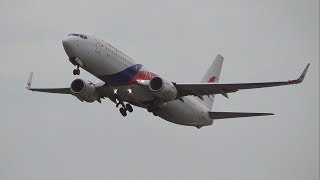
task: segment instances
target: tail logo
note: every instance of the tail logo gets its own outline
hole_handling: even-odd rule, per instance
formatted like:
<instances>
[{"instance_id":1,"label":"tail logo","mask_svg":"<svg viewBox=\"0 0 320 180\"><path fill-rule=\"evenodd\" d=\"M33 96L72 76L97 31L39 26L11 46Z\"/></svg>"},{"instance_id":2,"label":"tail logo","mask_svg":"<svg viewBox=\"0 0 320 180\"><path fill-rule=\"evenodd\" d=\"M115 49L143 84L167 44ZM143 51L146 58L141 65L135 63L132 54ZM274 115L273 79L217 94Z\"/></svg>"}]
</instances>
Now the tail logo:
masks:
<instances>
[{"instance_id":1,"label":"tail logo","mask_svg":"<svg viewBox=\"0 0 320 180\"><path fill-rule=\"evenodd\" d=\"M214 80L218 79L214 76L212 77L208 80L208 83L212 83L216 81Z\"/></svg>"}]
</instances>

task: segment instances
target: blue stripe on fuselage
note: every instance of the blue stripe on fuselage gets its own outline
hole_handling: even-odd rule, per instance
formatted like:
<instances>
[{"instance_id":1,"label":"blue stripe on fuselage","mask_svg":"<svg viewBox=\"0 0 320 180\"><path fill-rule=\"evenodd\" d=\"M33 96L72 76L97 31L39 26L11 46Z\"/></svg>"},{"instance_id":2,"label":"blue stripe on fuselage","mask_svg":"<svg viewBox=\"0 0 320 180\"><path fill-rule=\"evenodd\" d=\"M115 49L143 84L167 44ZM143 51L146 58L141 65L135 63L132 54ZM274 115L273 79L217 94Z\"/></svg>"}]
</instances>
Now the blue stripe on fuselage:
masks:
<instances>
[{"instance_id":1,"label":"blue stripe on fuselage","mask_svg":"<svg viewBox=\"0 0 320 180\"><path fill-rule=\"evenodd\" d=\"M99 76L99 78L108 84L116 86L126 85L130 84L129 83L133 78L139 71L142 67L142 65L140 64L135 64L135 65L128 67L128 68L121 71L117 73L109 75L105 75Z\"/></svg>"}]
</instances>

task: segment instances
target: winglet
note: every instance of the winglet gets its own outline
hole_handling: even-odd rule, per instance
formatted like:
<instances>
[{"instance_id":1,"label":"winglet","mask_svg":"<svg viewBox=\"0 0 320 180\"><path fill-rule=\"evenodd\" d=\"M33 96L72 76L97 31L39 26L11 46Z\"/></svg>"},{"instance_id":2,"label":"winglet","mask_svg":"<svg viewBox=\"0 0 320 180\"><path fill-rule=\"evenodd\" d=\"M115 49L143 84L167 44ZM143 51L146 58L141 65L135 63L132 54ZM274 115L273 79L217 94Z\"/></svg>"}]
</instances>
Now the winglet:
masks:
<instances>
[{"instance_id":1,"label":"winglet","mask_svg":"<svg viewBox=\"0 0 320 180\"><path fill-rule=\"evenodd\" d=\"M32 82L33 72L31 72L28 79L26 86L26 89L30 89L31 87Z\"/></svg>"},{"instance_id":2,"label":"winglet","mask_svg":"<svg viewBox=\"0 0 320 180\"><path fill-rule=\"evenodd\" d=\"M308 69L310 65L310 62L306 67L303 72L297 80L296 82L299 83L301 83L304 79L308 70Z\"/></svg>"}]
</instances>

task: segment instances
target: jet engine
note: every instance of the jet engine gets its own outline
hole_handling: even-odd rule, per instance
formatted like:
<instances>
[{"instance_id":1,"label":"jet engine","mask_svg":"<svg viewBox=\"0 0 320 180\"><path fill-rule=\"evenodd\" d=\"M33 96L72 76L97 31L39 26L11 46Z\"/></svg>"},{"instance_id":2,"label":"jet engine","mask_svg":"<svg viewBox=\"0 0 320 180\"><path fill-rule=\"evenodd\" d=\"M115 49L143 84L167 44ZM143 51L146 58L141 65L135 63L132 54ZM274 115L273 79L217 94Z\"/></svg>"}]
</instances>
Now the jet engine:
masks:
<instances>
[{"instance_id":1,"label":"jet engine","mask_svg":"<svg viewBox=\"0 0 320 180\"><path fill-rule=\"evenodd\" d=\"M89 102L93 102L99 98L97 91L96 93L96 89L93 84L94 83L83 81L85 80L80 79L76 79L71 83L70 87L72 94L78 98L79 100Z\"/></svg>"},{"instance_id":2,"label":"jet engine","mask_svg":"<svg viewBox=\"0 0 320 180\"><path fill-rule=\"evenodd\" d=\"M165 102L175 100L178 94L176 87L174 86L172 82L166 80L160 77L155 77L151 79L149 84L149 88L154 95L158 97Z\"/></svg>"}]
</instances>

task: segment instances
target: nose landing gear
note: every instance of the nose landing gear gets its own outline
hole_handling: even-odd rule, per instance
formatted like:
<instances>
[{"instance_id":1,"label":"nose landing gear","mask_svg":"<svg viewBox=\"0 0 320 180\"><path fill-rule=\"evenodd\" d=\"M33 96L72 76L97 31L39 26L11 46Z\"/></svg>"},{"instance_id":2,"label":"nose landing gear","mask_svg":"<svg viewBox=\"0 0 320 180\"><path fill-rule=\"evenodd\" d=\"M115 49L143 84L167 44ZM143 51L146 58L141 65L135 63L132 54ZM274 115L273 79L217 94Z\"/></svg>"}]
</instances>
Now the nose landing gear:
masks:
<instances>
[{"instance_id":1,"label":"nose landing gear","mask_svg":"<svg viewBox=\"0 0 320 180\"><path fill-rule=\"evenodd\" d=\"M69 61L74 65L76 66L76 69L73 70L73 75L80 75L80 71L79 67L83 67L83 63L79 58L75 57L69 57Z\"/></svg>"},{"instance_id":2,"label":"nose landing gear","mask_svg":"<svg viewBox=\"0 0 320 180\"><path fill-rule=\"evenodd\" d=\"M80 70L78 65L77 68L73 70L73 75L80 75Z\"/></svg>"}]
</instances>

